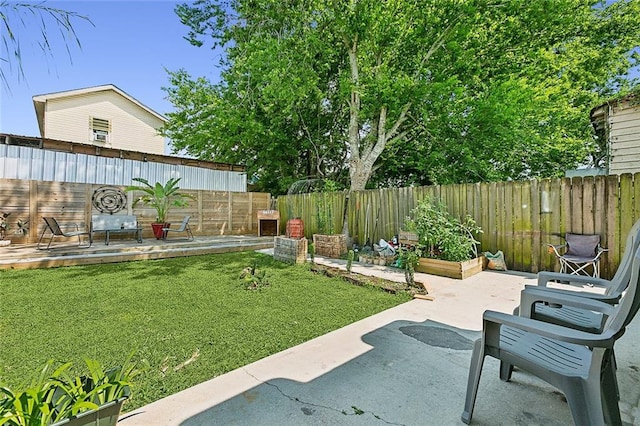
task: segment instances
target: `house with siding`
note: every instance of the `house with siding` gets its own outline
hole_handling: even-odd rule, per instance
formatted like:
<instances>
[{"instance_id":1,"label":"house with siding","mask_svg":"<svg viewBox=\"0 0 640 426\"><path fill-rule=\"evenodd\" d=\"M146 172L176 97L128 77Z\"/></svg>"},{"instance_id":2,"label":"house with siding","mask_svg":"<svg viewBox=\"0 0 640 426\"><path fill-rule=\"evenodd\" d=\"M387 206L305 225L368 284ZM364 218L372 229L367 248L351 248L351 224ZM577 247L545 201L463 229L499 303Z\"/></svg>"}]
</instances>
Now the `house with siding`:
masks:
<instances>
[{"instance_id":1,"label":"house with siding","mask_svg":"<svg viewBox=\"0 0 640 426\"><path fill-rule=\"evenodd\" d=\"M598 138L603 138L606 143L608 154L608 174L636 173L640 171L640 96L632 94L622 98L609 101L591 110L591 120Z\"/></svg>"},{"instance_id":2,"label":"house with siding","mask_svg":"<svg viewBox=\"0 0 640 426\"><path fill-rule=\"evenodd\" d=\"M167 122L167 118L148 107L114 85L113 84L99 86L32 96L41 138L67 141L113 149L123 149L153 154L165 154L165 139L157 131Z\"/></svg>"}]
</instances>

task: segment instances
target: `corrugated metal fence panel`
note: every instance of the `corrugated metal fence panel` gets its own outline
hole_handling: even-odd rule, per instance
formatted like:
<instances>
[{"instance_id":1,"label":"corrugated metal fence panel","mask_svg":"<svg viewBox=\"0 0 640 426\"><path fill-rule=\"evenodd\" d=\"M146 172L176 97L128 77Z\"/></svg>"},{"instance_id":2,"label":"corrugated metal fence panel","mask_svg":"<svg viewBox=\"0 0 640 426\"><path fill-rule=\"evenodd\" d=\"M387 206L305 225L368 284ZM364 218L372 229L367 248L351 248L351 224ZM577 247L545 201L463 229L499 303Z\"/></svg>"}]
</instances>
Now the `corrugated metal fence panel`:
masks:
<instances>
[{"instance_id":1,"label":"corrugated metal fence panel","mask_svg":"<svg viewBox=\"0 0 640 426\"><path fill-rule=\"evenodd\" d=\"M88 155L44 150L18 146L0 145L0 179L15 179L117 185L131 185L133 177L141 177L151 182L165 182L172 177L181 178L180 185L181 189L242 192L246 192L247 182L245 173L229 171L224 171L181 165L175 165L116 158L99 157Z\"/></svg>"}]
</instances>

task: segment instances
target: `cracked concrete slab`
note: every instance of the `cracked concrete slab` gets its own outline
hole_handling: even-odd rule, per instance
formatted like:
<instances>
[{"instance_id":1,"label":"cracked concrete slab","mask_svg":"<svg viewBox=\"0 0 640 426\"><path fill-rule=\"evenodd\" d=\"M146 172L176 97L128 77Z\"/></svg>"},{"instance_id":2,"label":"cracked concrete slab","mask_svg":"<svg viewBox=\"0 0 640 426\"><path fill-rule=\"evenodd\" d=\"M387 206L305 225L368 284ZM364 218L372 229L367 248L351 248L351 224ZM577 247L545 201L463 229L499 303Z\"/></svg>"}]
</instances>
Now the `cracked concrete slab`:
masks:
<instances>
[{"instance_id":1,"label":"cracked concrete slab","mask_svg":"<svg viewBox=\"0 0 640 426\"><path fill-rule=\"evenodd\" d=\"M485 272L462 281L417 274L416 279L427 283L435 301L414 300L203 383L123 415L120 425L407 425L461 425L460 416L464 402L471 352L471 344L480 334L483 313L486 308L510 313L517 304L522 286L533 283L533 275L490 272ZM499 363L491 358L486 358L473 423L480 425L564 425L573 423L563 395L553 387L522 371L515 371L511 383L500 382L498 375ZM633 323L616 347L623 421L631 425L640 425L640 373L640 324ZM388 268L355 266L370 273L381 274L389 279L403 279L402 274Z\"/></svg>"}]
</instances>

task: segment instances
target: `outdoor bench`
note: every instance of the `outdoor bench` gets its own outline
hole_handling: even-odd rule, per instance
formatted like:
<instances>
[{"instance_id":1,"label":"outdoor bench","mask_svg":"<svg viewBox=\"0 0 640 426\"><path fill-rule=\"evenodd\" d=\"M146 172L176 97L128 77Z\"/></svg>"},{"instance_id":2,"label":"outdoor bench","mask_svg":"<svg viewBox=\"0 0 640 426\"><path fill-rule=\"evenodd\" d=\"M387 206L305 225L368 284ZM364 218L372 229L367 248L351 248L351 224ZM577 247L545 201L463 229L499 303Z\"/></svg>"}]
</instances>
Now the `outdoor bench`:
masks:
<instances>
[{"instance_id":1,"label":"outdoor bench","mask_svg":"<svg viewBox=\"0 0 640 426\"><path fill-rule=\"evenodd\" d=\"M136 215L117 215L99 214L97 215L92 215L91 228L91 234L99 232L105 232L105 244L108 246L111 234L120 233L132 233L138 242L142 243L142 228L138 226Z\"/></svg>"}]
</instances>

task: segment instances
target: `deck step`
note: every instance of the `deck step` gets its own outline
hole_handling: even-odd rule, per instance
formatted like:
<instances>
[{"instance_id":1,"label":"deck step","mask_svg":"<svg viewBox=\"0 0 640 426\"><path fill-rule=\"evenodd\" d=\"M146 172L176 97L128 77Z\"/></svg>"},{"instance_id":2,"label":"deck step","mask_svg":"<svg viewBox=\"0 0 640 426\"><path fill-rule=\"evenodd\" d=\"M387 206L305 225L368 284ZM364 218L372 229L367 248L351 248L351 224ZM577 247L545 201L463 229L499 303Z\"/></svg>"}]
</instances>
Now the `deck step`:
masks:
<instances>
[{"instance_id":1,"label":"deck step","mask_svg":"<svg viewBox=\"0 0 640 426\"><path fill-rule=\"evenodd\" d=\"M8 247L0 250L0 269L30 269L93 264L112 263L128 261L168 258L263 249L273 247L273 237L237 236L219 236L221 237L198 238L192 241L171 240L166 242L153 240L143 240L143 243L113 241L108 247L100 241L95 241L91 248L80 248L76 245L66 246L57 245L49 250L36 250L34 245Z\"/></svg>"}]
</instances>

